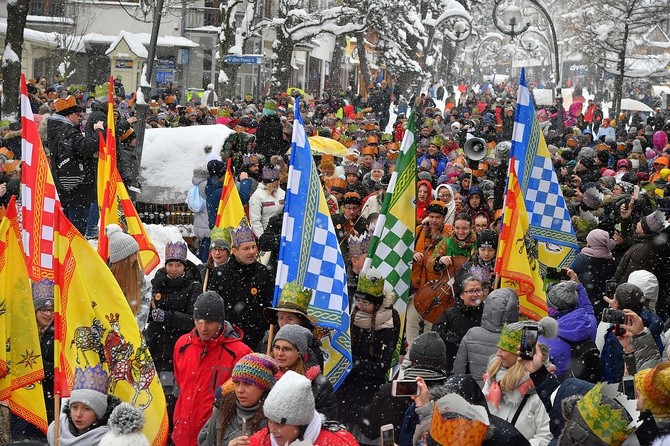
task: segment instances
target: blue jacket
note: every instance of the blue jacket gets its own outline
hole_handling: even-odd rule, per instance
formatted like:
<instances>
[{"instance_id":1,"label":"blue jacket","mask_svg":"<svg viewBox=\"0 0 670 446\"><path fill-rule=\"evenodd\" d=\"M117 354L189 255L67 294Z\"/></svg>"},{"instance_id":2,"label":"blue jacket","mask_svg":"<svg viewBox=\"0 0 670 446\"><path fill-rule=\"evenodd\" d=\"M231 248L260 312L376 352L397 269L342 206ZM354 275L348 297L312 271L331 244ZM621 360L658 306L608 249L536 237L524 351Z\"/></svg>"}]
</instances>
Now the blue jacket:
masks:
<instances>
[{"instance_id":1,"label":"blue jacket","mask_svg":"<svg viewBox=\"0 0 670 446\"><path fill-rule=\"evenodd\" d=\"M436 177L439 177L444 171L448 162L448 158L442 152L438 152L436 156L433 156L427 153L421 157L417 160L417 166L420 165L423 160L428 159L434 159L436 162Z\"/></svg>"},{"instance_id":2,"label":"blue jacket","mask_svg":"<svg viewBox=\"0 0 670 446\"><path fill-rule=\"evenodd\" d=\"M605 340L601 354L604 376L608 383L616 383L622 380L624 371L623 350L618 340L610 329L605 336ZM641 317L644 326L648 328L654 339L662 355L663 350L663 345L661 335L663 328L663 320L655 313L644 307Z\"/></svg>"},{"instance_id":3,"label":"blue jacket","mask_svg":"<svg viewBox=\"0 0 670 446\"><path fill-rule=\"evenodd\" d=\"M557 320L558 326L558 337L550 339L541 338L541 342L549 347L549 354L551 362L557 366L556 376L561 377L570 372L571 351L571 347L570 343L576 343L588 340L595 341L598 323L595 315L585 287L580 283L577 288L578 297L577 302L577 308L552 314L552 309L550 309L550 313L553 318Z\"/></svg>"},{"instance_id":4,"label":"blue jacket","mask_svg":"<svg viewBox=\"0 0 670 446\"><path fill-rule=\"evenodd\" d=\"M217 179L211 177L207 179L207 183L205 189L206 206L210 230L214 227L220 199L223 187L223 183Z\"/></svg>"}]
</instances>

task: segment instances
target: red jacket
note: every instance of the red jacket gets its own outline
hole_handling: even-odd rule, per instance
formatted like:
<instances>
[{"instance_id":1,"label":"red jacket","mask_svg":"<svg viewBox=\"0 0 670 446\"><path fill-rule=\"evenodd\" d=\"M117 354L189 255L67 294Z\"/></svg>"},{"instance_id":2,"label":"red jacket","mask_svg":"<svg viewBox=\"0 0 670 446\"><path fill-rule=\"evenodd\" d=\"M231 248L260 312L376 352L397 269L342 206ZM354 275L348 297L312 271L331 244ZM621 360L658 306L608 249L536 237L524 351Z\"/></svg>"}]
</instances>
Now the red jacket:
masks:
<instances>
[{"instance_id":1,"label":"red jacket","mask_svg":"<svg viewBox=\"0 0 670 446\"><path fill-rule=\"evenodd\" d=\"M359 446L352 434L342 428L342 426L330 428L323 426L321 431L314 444L314 446ZM266 427L252 435L249 439L249 446L271 446L271 438L268 427Z\"/></svg>"},{"instance_id":2,"label":"red jacket","mask_svg":"<svg viewBox=\"0 0 670 446\"><path fill-rule=\"evenodd\" d=\"M172 439L176 446L196 446L199 432L211 415L214 401L215 390L230 378L233 366L245 355L253 351L242 342L243 334L239 328L226 323L223 334L210 341L203 341L198 335L196 329L180 337L175 345L173 356L175 381L180 390L173 417L174 427Z\"/></svg>"}]
</instances>

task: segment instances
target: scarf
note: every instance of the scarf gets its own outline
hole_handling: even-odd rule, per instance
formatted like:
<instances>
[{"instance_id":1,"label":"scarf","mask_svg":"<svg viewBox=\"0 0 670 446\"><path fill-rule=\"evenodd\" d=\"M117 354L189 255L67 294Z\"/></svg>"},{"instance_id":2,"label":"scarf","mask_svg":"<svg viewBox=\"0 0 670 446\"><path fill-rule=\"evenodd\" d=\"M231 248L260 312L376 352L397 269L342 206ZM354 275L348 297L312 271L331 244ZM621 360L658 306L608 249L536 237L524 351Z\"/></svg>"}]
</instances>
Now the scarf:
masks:
<instances>
[{"instance_id":1,"label":"scarf","mask_svg":"<svg viewBox=\"0 0 670 446\"><path fill-rule=\"evenodd\" d=\"M457 238L455 233L452 237L451 237L456 245L459 249L472 249L472 245L476 242L476 233L472 230L465 240L461 240Z\"/></svg>"},{"instance_id":2,"label":"scarf","mask_svg":"<svg viewBox=\"0 0 670 446\"><path fill-rule=\"evenodd\" d=\"M315 409L311 420L307 426L306 430L303 436L303 441L300 441L300 439L295 440L294 443L300 442L302 444L315 444L317 439L321 433L322 421L321 416ZM287 446L285 445L279 445L276 440L273 434L270 434L271 442L271 446Z\"/></svg>"},{"instance_id":3,"label":"scarf","mask_svg":"<svg viewBox=\"0 0 670 446\"><path fill-rule=\"evenodd\" d=\"M375 319L375 331L387 328L393 328L392 309L381 309L377 311ZM357 311L354 318L354 325L362 329L371 330L372 315L361 311Z\"/></svg>"},{"instance_id":4,"label":"scarf","mask_svg":"<svg viewBox=\"0 0 670 446\"><path fill-rule=\"evenodd\" d=\"M68 415L63 413L58 421L60 424L60 433L59 444L63 446L97 446L102 438L109 430L106 425L96 427L78 436L75 436L70 429L70 424ZM54 433L55 429L53 421L48 428L47 439L48 437L49 444L54 444Z\"/></svg>"},{"instance_id":5,"label":"scarf","mask_svg":"<svg viewBox=\"0 0 670 446\"><path fill-rule=\"evenodd\" d=\"M529 374L525 374L520 380L515 390L511 392L505 392L504 394L499 384L507 372L508 369L501 366L493 379L489 379L488 375L484 375L485 384L482 390L488 402L498 409L500 404L501 399L515 406L519 404L528 391L534 387L532 380L530 378Z\"/></svg>"}]
</instances>

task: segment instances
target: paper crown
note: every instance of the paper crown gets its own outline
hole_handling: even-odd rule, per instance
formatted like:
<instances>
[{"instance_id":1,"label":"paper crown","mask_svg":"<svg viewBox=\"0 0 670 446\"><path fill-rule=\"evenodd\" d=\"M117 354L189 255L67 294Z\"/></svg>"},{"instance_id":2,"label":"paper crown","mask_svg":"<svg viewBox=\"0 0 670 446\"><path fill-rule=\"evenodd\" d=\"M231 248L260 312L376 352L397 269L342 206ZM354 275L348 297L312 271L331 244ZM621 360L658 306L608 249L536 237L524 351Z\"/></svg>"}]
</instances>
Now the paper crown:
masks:
<instances>
[{"instance_id":1,"label":"paper crown","mask_svg":"<svg viewBox=\"0 0 670 446\"><path fill-rule=\"evenodd\" d=\"M361 205L362 201L361 197L358 193L354 192L349 192L344 195L343 202L343 204L348 204Z\"/></svg>"},{"instance_id":2,"label":"paper crown","mask_svg":"<svg viewBox=\"0 0 670 446\"><path fill-rule=\"evenodd\" d=\"M54 299L54 282L48 279L43 279L38 282L33 282L31 283L34 308L36 310L43 308L49 307L53 307Z\"/></svg>"},{"instance_id":3,"label":"paper crown","mask_svg":"<svg viewBox=\"0 0 670 446\"><path fill-rule=\"evenodd\" d=\"M430 213L438 213L444 215L445 215L446 211L446 204L443 202L439 200L432 200L426 208L427 212Z\"/></svg>"},{"instance_id":4,"label":"paper crown","mask_svg":"<svg viewBox=\"0 0 670 446\"><path fill-rule=\"evenodd\" d=\"M330 188L331 191L339 192L343 194L346 192L346 182L344 179L340 178L333 178L326 181L325 182L326 186Z\"/></svg>"},{"instance_id":5,"label":"paper crown","mask_svg":"<svg viewBox=\"0 0 670 446\"><path fill-rule=\"evenodd\" d=\"M371 239L370 233L366 231L366 232L358 236L350 235L347 241L349 249L349 254L352 259L361 255L367 254Z\"/></svg>"},{"instance_id":6,"label":"paper crown","mask_svg":"<svg viewBox=\"0 0 670 446\"><path fill-rule=\"evenodd\" d=\"M246 166L257 164L259 163L259 156L256 154L251 153L253 154L244 154L243 157L243 165Z\"/></svg>"},{"instance_id":7,"label":"paper crown","mask_svg":"<svg viewBox=\"0 0 670 446\"><path fill-rule=\"evenodd\" d=\"M280 176L280 171L278 168L268 167L264 167L262 172L262 176L263 180L274 181L278 180Z\"/></svg>"},{"instance_id":8,"label":"paper crown","mask_svg":"<svg viewBox=\"0 0 670 446\"><path fill-rule=\"evenodd\" d=\"M503 326L502 330L497 346L502 349L508 352L516 353L521 342L522 336L522 331L519 327L519 329L510 328L507 324Z\"/></svg>"},{"instance_id":9,"label":"paper crown","mask_svg":"<svg viewBox=\"0 0 670 446\"><path fill-rule=\"evenodd\" d=\"M230 228L223 228L213 227L210 233L210 237L211 241L210 248L214 248L217 247L230 249L231 245L231 241Z\"/></svg>"},{"instance_id":10,"label":"paper crown","mask_svg":"<svg viewBox=\"0 0 670 446\"><path fill-rule=\"evenodd\" d=\"M277 309L290 309L299 310L305 315L313 294L313 290L308 288L304 288L294 281L286 284L282 289Z\"/></svg>"},{"instance_id":11,"label":"paper crown","mask_svg":"<svg viewBox=\"0 0 670 446\"><path fill-rule=\"evenodd\" d=\"M244 221L241 225L236 228L230 230L231 245L234 247L239 247L241 244L249 242L255 242L256 240L252 230Z\"/></svg>"},{"instance_id":12,"label":"paper crown","mask_svg":"<svg viewBox=\"0 0 670 446\"><path fill-rule=\"evenodd\" d=\"M186 263L188 247L186 243L182 241L176 241L174 242L168 242L165 248L165 261L167 262L173 260L181 261Z\"/></svg>"},{"instance_id":13,"label":"paper crown","mask_svg":"<svg viewBox=\"0 0 670 446\"><path fill-rule=\"evenodd\" d=\"M108 393L109 380L107 372L98 364L96 366L83 369L76 367L72 390L92 390L104 394Z\"/></svg>"},{"instance_id":14,"label":"paper crown","mask_svg":"<svg viewBox=\"0 0 670 446\"><path fill-rule=\"evenodd\" d=\"M56 113L61 114L61 112L66 111L70 109L78 107L75 97L70 95L65 98L61 98L57 99L54 103L56 109Z\"/></svg>"},{"instance_id":15,"label":"paper crown","mask_svg":"<svg viewBox=\"0 0 670 446\"><path fill-rule=\"evenodd\" d=\"M354 175L358 175L359 173L359 169L357 165L353 164L348 164L344 166L345 174L345 175L354 174Z\"/></svg>"},{"instance_id":16,"label":"paper crown","mask_svg":"<svg viewBox=\"0 0 670 446\"><path fill-rule=\"evenodd\" d=\"M370 270L365 273L359 276L357 287L357 292L361 293L377 298L382 297L384 292L384 281L383 277L378 277L375 271Z\"/></svg>"},{"instance_id":17,"label":"paper crown","mask_svg":"<svg viewBox=\"0 0 670 446\"><path fill-rule=\"evenodd\" d=\"M598 383L577 402L576 407L583 420L591 431L606 444L616 446L621 445L636 428L639 414L635 408L636 400L627 400L625 396L619 393L617 389L618 384L606 385ZM621 409L616 409L604 401L602 397L607 397L621 404Z\"/></svg>"},{"instance_id":18,"label":"paper crown","mask_svg":"<svg viewBox=\"0 0 670 446\"><path fill-rule=\"evenodd\" d=\"M384 162L382 161L376 161L372 163L371 170L380 170L384 171L385 169Z\"/></svg>"},{"instance_id":19,"label":"paper crown","mask_svg":"<svg viewBox=\"0 0 670 446\"><path fill-rule=\"evenodd\" d=\"M366 146L361 150L361 154L364 155L368 155L375 156L378 154L378 150L376 147L370 146Z\"/></svg>"},{"instance_id":20,"label":"paper crown","mask_svg":"<svg viewBox=\"0 0 670 446\"><path fill-rule=\"evenodd\" d=\"M444 141L444 139L440 136L436 136L432 138L431 137L429 145L434 145L439 148L443 145Z\"/></svg>"},{"instance_id":21,"label":"paper crown","mask_svg":"<svg viewBox=\"0 0 670 446\"><path fill-rule=\"evenodd\" d=\"M480 420L464 418L465 414L453 412L457 417L444 419L438 408L438 404L435 404L431 421L430 430L430 436L438 445L461 446L470 446L481 445L485 437L488 430L488 424ZM478 408L468 403L462 397L452 393L449 398L462 400L461 404L465 410L461 412Z\"/></svg>"},{"instance_id":22,"label":"paper crown","mask_svg":"<svg viewBox=\"0 0 670 446\"><path fill-rule=\"evenodd\" d=\"M385 142L389 141L387 142L393 141L393 134L391 133L382 133L381 140L381 141Z\"/></svg>"}]
</instances>

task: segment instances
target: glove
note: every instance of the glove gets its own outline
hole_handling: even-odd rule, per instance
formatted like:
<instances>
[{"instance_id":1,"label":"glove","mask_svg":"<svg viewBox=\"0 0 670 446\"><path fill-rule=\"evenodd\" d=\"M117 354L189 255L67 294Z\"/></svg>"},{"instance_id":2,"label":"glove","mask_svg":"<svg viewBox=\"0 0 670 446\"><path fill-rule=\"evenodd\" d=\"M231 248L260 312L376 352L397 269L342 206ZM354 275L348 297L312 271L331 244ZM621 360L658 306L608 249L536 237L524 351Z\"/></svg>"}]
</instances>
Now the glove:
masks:
<instances>
[{"instance_id":1,"label":"glove","mask_svg":"<svg viewBox=\"0 0 670 446\"><path fill-rule=\"evenodd\" d=\"M94 123L93 128L95 130L103 130L104 128L104 122L102 121L96 121L98 122Z\"/></svg>"},{"instance_id":2,"label":"glove","mask_svg":"<svg viewBox=\"0 0 670 446\"><path fill-rule=\"evenodd\" d=\"M164 322L165 318L165 311L159 308L156 308L151 311L152 319L156 322Z\"/></svg>"}]
</instances>

